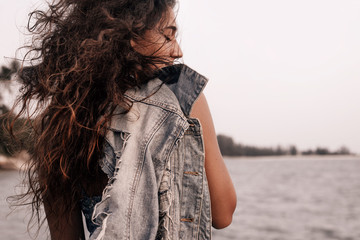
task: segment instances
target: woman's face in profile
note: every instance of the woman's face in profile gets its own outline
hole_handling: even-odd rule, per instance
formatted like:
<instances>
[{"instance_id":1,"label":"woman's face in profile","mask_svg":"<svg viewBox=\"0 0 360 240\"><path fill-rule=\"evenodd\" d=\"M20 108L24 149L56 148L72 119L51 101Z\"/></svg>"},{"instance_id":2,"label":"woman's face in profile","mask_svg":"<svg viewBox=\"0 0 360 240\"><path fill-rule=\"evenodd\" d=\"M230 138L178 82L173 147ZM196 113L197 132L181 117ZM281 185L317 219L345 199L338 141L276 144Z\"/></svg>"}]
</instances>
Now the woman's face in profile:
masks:
<instances>
[{"instance_id":1,"label":"woman's face in profile","mask_svg":"<svg viewBox=\"0 0 360 240\"><path fill-rule=\"evenodd\" d=\"M145 56L154 56L160 58L166 62L173 63L175 59L183 57L182 51L175 37L177 32L176 21L174 12L171 8L165 15L166 18L157 25L154 29L146 31L144 35L141 39L131 40L131 44L134 49L139 53ZM163 67L167 64L162 63L156 67Z\"/></svg>"}]
</instances>

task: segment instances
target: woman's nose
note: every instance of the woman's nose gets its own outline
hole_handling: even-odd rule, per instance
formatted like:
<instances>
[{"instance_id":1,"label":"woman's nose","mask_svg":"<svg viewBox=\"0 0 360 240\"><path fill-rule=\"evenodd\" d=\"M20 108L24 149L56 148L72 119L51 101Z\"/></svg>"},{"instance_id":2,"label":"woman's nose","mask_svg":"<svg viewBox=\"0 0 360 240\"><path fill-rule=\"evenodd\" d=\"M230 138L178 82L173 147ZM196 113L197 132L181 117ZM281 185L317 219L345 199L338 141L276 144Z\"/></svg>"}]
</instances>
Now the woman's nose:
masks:
<instances>
[{"instance_id":1,"label":"woman's nose","mask_svg":"<svg viewBox=\"0 0 360 240\"><path fill-rule=\"evenodd\" d=\"M177 58L181 58L183 57L183 53L179 44L178 45L178 41L176 40L173 47L171 54L171 57L175 59Z\"/></svg>"}]
</instances>

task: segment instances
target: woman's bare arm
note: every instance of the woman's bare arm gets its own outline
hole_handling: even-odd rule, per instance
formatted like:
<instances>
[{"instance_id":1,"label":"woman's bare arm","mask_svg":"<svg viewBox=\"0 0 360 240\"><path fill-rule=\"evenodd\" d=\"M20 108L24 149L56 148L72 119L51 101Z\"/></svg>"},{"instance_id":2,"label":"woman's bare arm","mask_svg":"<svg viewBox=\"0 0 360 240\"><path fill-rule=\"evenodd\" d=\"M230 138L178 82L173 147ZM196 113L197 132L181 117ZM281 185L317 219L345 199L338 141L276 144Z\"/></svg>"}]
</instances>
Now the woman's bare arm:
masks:
<instances>
[{"instance_id":1,"label":"woman's bare arm","mask_svg":"<svg viewBox=\"0 0 360 240\"><path fill-rule=\"evenodd\" d=\"M236 193L231 179L221 154L218 144L214 126L210 111L204 94L201 94L198 99L194 104L193 108L190 115L193 117L198 118L202 126L203 132L203 136L205 147L205 168L208 181L211 200L211 207L213 220L212 227L219 229L227 227L232 221L232 215L235 210L237 201L236 197Z\"/></svg>"},{"instance_id":2,"label":"woman's bare arm","mask_svg":"<svg viewBox=\"0 0 360 240\"><path fill-rule=\"evenodd\" d=\"M84 240L85 238L83 226L81 210L78 206L74 211L70 212L68 216L65 216L59 219L56 212L50 212L50 208L46 201L44 201L44 206L49 228L50 230L51 240L64 240L62 239L71 240Z\"/></svg>"}]
</instances>

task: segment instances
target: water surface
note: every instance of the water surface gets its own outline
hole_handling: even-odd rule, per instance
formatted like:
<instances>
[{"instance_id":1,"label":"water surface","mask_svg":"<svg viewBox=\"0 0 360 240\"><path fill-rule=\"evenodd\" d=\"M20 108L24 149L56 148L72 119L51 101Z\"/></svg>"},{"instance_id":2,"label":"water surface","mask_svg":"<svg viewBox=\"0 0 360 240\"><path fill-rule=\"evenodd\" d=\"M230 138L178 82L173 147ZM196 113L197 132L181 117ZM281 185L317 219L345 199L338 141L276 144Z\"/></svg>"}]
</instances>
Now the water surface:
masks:
<instances>
[{"instance_id":1,"label":"water surface","mask_svg":"<svg viewBox=\"0 0 360 240\"><path fill-rule=\"evenodd\" d=\"M225 229L213 231L213 240L228 240L232 239L243 240L360 240L360 157L333 156L331 157L274 157L252 158L226 158L226 163L228 167L237 191L237 208L231 226ZM18 171L0 171L0 239L21 240L30 238L26 232L26 211L18 210L6 218L9 210L5 197L14 193L14 187L19 181ZM41 233L38 239L46 239L46 233Z\"/></svg>"}]
</instances>

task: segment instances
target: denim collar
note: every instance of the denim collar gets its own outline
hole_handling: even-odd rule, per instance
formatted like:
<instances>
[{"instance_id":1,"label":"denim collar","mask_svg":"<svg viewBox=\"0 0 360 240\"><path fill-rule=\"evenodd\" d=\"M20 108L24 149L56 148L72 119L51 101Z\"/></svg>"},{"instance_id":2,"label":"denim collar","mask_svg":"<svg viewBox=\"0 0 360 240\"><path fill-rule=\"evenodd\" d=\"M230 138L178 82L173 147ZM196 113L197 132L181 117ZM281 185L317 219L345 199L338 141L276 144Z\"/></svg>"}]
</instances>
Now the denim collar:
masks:
<instances>
[{"instance_id":1,"label":"denim collar","mask_svg":"<svg viewBox=\"0 0 360 240\"><path fill-rule=\"evenodd\" d=\"M179 104L181 110L185 116L189 116L194 103L208 82L208 79L186 65L182 64L177 64L168 67L162 68L157 75L157 77L138 89L134 89L127 91L125 95L129 97L130 99L141 102L145 102L148 100L154 102L169 104L175 105ZM166 93L169 91L161 88L169 88L173 94L173 97Z\"/></svg>"}]
</instances>

